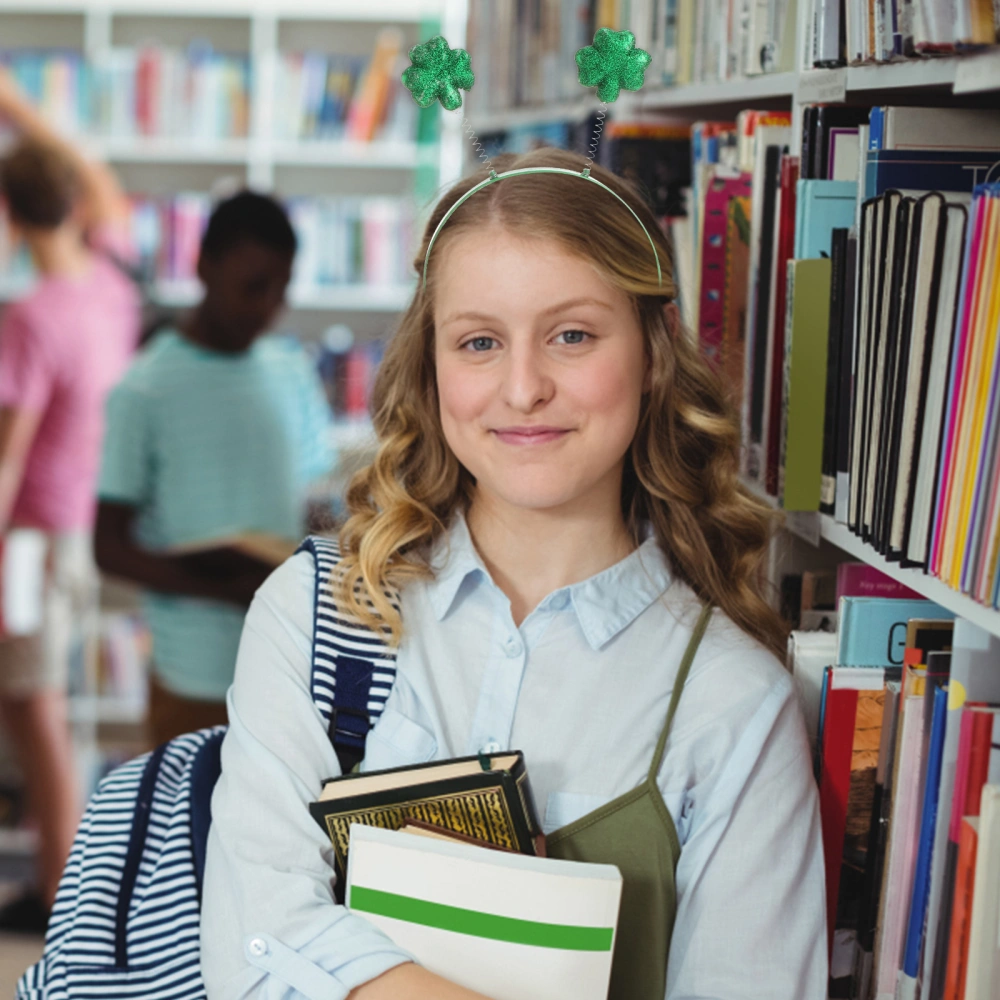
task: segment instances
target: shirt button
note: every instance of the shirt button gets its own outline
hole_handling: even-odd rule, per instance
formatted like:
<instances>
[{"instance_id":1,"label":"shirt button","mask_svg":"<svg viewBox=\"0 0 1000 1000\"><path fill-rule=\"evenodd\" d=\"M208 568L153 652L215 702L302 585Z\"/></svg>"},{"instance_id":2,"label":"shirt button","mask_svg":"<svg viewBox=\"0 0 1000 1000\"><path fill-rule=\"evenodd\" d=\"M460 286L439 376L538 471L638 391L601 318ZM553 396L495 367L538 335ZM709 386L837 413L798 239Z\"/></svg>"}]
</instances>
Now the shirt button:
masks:
<instances>
[{"instance_id":1,"label":"shirt button","mask_svg":"<svg viewBox=\"0 0 1000 1000\"><path fill-rule=\"evenodd\" d=\"M569 606L570 600L569 594L565 593L562 593L555 596L551 605L554 610L560 611L564 610Z\"/></svg>"},{"instance_id":2,"label":"shirt button","mask_svg":"<svg viewBox=\"0 0 1000 1000\"><path fill-rule=\"evenodd\" d=\"M255 957L262 957L268 954L268 945L262 938L253 938L249 943L248 947L249 953Z\"/></svg>"},{"instance_id":3,"label":"shirt button","mask_svg":"<svg viewBox=\"0 0 1000 1000\"><path fill-rule=\"evenodd\" d=\"M490 740L481 748L480 753L486 755L490 755L498 753L502 750L501 745L495 740Z\"/></svg>"},{"instance_id":4,"label":"shirt button","mask_svg":"<svg viewBox=\"0 0 1000 1000\"><path fill-rule=\"evenodd\" d=\"M504 648L507 656L512 658L520 655L522 651L522 645L518 638L512 635L507 638L504 644Z\"/></svg>"}]
</instances>

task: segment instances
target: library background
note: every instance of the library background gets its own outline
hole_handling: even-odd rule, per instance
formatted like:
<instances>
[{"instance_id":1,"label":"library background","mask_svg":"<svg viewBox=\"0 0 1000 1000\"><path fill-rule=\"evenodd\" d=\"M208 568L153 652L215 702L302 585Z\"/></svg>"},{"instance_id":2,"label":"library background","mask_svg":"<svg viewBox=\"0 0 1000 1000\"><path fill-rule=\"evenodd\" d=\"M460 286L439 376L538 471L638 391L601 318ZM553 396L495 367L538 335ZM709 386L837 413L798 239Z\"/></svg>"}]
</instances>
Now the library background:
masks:
<instances>
[{"instance_id":1,"label":"library background","mask_svg":"<svg viewBox=\"0 0 1000 1000\"><path fill-rule=\"evenodd\" d=\"M602 27L629 29L652 57L643 88L610 104L598 159L639 184L672 240L683 322L725 377L742 420L745 486L783 513L767 564L774 597L793 628L788 653L815 749L826 861L831 958L830 997L917 996L998 1000L1000 992L1000 268L1000 10L981 0L359 0L0 0L0 61L51 123L113 168L130 196L132 241L145 308L173 317L198 302L197 249L213 201L244 186L275 193L287 205L300 245L278 334L297 339L312 357L328 395L337 460L310 500L335 514L350 472L372 452L367 393L384 344L415 283L411 261L417 236L439 191L479 163L456 115L418 109L398 79L409 47L438 33L469 51L477 80L464 109L488 152L523 151L545 144L586 151L597 123L598 97L578 84L574 55ZM133 591L106 579L93 621L71 657L71 726L87 792L113 766L145 749L150 638ZM14 887L30 875L36 834L24 823L19 774L6 750L0 766L0 877ZM0 230L0 300L16 299L32 287L31 260L4 225ZM42 944L29 937L17 945L0 989L8 989Z\"/></svg>"}]
</instances>

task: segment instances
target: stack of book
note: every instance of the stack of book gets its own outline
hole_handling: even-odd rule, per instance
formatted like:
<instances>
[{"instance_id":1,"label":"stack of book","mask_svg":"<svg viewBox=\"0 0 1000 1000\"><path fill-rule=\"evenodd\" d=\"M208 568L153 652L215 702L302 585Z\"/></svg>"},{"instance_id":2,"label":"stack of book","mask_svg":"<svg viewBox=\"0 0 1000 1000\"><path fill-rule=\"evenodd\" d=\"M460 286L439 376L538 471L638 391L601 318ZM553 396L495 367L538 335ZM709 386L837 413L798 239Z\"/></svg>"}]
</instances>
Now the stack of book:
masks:
<instances>
[{"instance_id":1,"label":"stack of book","mask_svg":"<svg viewBox=\"0 0 1000 1000\"><path fill-rule=\"evenodd\" d=\"M291 198L287 207L300 244L294 266L293 285L300 290L355 284L389 286L405 283L410 277L409 251L412 244L413 221L410 200L385 197L331 197ZM168 282L194 281L201 237L213 206L209 195L199 192L182 192L168 198L132 197L131 231L142 273L152 279Z\"/></svg>"},{"instance_id":2,"label":"stack of book","mask_svg":"<svg viewBox=\"0 0 1000 1000\"><path fill-rule=\"evenodd\" d=\"M653 57L646 73L646 84L685 84L729 79L795 69L797 4L791 0L771 0L751 4L736 0L712 0L702 3L691 0L525 0L519 5L497 4L484 0L471 0L468 45L477 73L477 80L476 111L501 110L510 107L576 99L582 96L575 65L575 51L591 43L597 28L628 29L634 34L637 44Z\"/></svg>"},{"instance_id":3,"label":"stack of book","mask_svg":"<svg viewBox=\"0 0 1000 1000\"><path fill-rule=\"evenodd\" d=\"M0 51L0 64L12 74L18 86L49 121L61 131L73 135L92 131L96 118L97 107L94 74L81 53L70 50L18 50Z\"/></svg>"},{"instance_id":4,"label":"stack of book","mask_svg":"<svg viewBox=\"0 0 1000 1000\"><path fill-rule=\"evenodd\" d=\"M693 269L694 293L684 305L683 316L740 401L744 444L744 477L789 510L820 510L834 516L890 560L922 568L987 605L996 606L1000 597L1000 516L991 500L1000 485L1000 340L996 307L1000 286L997 246L999 188L984 184L1000 159L1000 116L994 110L885 108L804 107L802 145L791 152L788 121L773 113L744 112L735 123L698 122L692 129L693 174L687 218L672 221L679 277Z\"/></svg>"},{"instance_id":5,"label":"stack of book","mask_svg":"<svg viewBox=\"0 0 1000 1000\"><path fill-rule=\"evenodd\" d=\"M169 198L153 198L134 196L130 197L132 243L135 248L142 274L160 281L183 282L195 280L201 237L212 209L212 200L208 194L200 192L181 192Z\"/></svg>"},{"instance_id":6,"label":"stack of book","mask_svg":"<svg viewBox=\"0 0 1000 1000\"><path fill-rule=\"evenodd\" d=\"M355 345L351 343L353 337L343 340L333 335L321 339L318 344L305 345L314 354L318 372L333 414L340 420L356 423L368 420L370 399L376 371L384 353L384 345L379 340ZM344 327L334 326L331 331L341 332Z\"/></svg>"},{"instance_id":7,"label":"stack of book","mask_svg":"<svg viewBox=\"0 0 1000 1000\"><path fill-rule=\"evenodd\" d=\"M515 752L499 755L461 758L395 769L353 774L327 781L310 811L334 846L335 890L351 909L365 916L428 969L465 987L502 1000L598 1000L607 996L622 884L621 874L614 866L547 859L522 754Z\"/></svg>"},{"instance_id":8,"label":"stack of book","mask_svg":"<svg viewBox=\"0 0 1000 1000\"><path fill-rule=\"evenodd\" d=\"M344 139L362 141L380 140L413 141L417 136L418 110L411 96L401 83L401 72L408 63L401 50L402 42L397 32L387 31L381 34L371 57L311 51L282 54L277 65L275 113L275 134L277 138L293 140L313 139L326 140Z\"/></svg>"},{"instance_id":9,"label":"stack of book","mask_svg":"<svg viewBox=\"0 0 1000 1000\"><path fill-rule=\"evenodd\" d=\"M151 45L138 48L111 48L97 64L98 100L97 131L114 138L152 137L163 138L182 138L206 141L247 136L249 130L250 62L247 55L216 52L207 42L196 42L184 50Z\"/></svg>"},{"instance_id":10,"label":"stack of book","mask_svg":"<svg viewBox=\"0 0 1000 1000\"><path fill-rule=\"evenodd\" d=\"M971 0L928 0L915 4L905 0L815 0L812 17L808 19L804 66L810 67L832 67L848 64L891 61L903 57L949 54L973 47L994 45L1000 36L1000 14L995 5L979 3Z\"/></svg>"},{"instance_id":11,"label":"stack of book","mask_svg":"<svg viewBox=\"0 0 1000 1000\"><path fill-rule=\"evenodd\" d=\"M300 288L324 287L347 284L394 285L409 282L412 273L410 259L413 242L414 222L411 202L404 198L374 197L330 197L292 198L287 205L299 241L293 281Z\"/></svg>"},{"instance_id":12,"label":"stack of book","mask_svg":"<svg viewBox=\"0 0 1000 1000\"><path fill-rule=\"evenodd\" d=\"M831 962L830 997L854 1000L921 997L936 1000L984 1000L995 997L1000 978L997 901L1000 894L1000 692L1000 640L931 602L904 597L863 597L839 593L838 636L793 632L790 662L815 747L826 870Z\"/></svg>"}]
</instances>

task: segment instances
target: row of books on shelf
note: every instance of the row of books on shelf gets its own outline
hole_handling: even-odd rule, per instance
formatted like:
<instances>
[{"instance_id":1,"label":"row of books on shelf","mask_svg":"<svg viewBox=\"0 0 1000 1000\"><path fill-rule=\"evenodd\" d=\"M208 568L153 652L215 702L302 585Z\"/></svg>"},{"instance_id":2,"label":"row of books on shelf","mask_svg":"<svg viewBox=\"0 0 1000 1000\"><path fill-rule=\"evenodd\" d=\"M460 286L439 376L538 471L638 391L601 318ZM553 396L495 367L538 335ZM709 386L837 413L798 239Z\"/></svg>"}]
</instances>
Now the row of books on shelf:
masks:
<instances>
[{"instance_id":1,"label":"row of books on shelf","mask_svg":"<svg viewBox=\"0 0 1000 1000\"><path fill-rule=\"evenodd\" d=\"M294 266L293 285L304 289L363 284L381 287L403 284L410 280L409 252L413 235L412 205L408 200L388 197L325 197L289 199L288 210L300 244ZM188 282L195 280L200 241L213 205L210 195L198 192L183 192L168 198L131 198L131 235L139 272L151 281ZM12 287L24 286L32 280L31 261L23 247L14 246L7 226L0 223L0 257L5 283Z\"/></svg>"},{"instance_id":2,"label":"row of books on shelf","mask_svg":"<svg viewBox=\"0 0 1000 1000\"><path fill-rule=\"evenodd\" d=\"M401 74L409 62L402 50L402 37L398 31L388 29L379 34L373 57L311 52L282 54L277 65L275 132L282 139L413 141L418 136L419 109L402 83Z\"/></svg>"},{"instance_id":3,"label":"row of books on shelf","mask_svg":"<svg viewBox=\"0 0 1000 1000\"><path fill-rule=\"evenodd\" d=\"M692 128L692 184L686 217L670 219L684 311L706 354L725 372L742 415L746 479L793 511L822 510L839 520L893 562L919 567L991 607L998 604L1000 529L996 479L1000 466L1000 341L996 303L1000 297L998 187L980 183L1000 171L1000 115L991 111L883 107L868 109L821 107L804 109L802 145L792 153L790 116L781 112L745 112L736 123L699 123Z\"/></svg>"},{"instance_id":4,"label":"row of books on shelf","mask_svg":"<svg viewBox=\"0 0 1000 1000\"><path fill-rule=\"evenodd\" d=\"M110 48L91 62L73 50L11 50L0 53L0 64L7 66L21 88L53 123L69 133L120 138L182 139L208 141L247 137L250 132L252 75L249 55L216 51L205 41L194 41L184 49L156 44ZM419 112L399 78L404 60L398 31L387 30L380 35L371 57L308 52L279 54L276 71L274 134L282 139L416 140Z\"/></svg>"},{"instance_id":5,"label":"row of books on shelf","mask_svg":"<svg viewBox=\"0 0 1000 1000\"><path fill-rule=\"evenodd\" d=\"M469 6L468 46L477 74L477 87L472 99L477 110L495 110L583 97L575 61L576 50L592 43L595 31L602 27L631 30L639 47L651 53L651 62L645 76L647 85L685 84L795 69L797 4L792 0L769 0L752 4L734 0L712 0L704 3L693 0L527 0L518 4L496 4L486 0L472 0Z\"/></svg>"},{"instance_id":6,"label":"row of books on shelf","mask_svg":"<svg viewBox=\"0 0 1000 1000\"><path fill-rule=\"evenodd\" d=\"M384 346L381 340L355 344L350 330L338 323L332 327L317 341L306 342L304 346L313 355L318 373L335 419L356 426L368 423L372 388L376 371L384 353Z\"/></svg>"},{"instance_id":7,"label":"row of books on shelf","mask_svg":"<svg viewBox=\"0 0 1000 1000\"><path fill-rule=\"evenodd\" d=\"M862 564L801 576L802 619L824 611L836 621L836 631L794 631L789 640L789 661L815 751L826 873L830 956L830 997L867 1000L895 997L928 1000L990 1000L1000 987L1000 694L1000 640Z\"/></svg>"},{"instance_id":8,"label":"row of books on shelf","mask_svg":"<svg viewBox=\"0 0 1000 1000\"><path fill-rule=\"evenodd\" d=\"M808 67L829 67L870 62L885 62L905 57L954 53L983 46L991 46L1000 41L1000 11L995 4L981 3L976 0L894 0L814 0L807 25L804 65Z\"/></svg>"}]
</instances>

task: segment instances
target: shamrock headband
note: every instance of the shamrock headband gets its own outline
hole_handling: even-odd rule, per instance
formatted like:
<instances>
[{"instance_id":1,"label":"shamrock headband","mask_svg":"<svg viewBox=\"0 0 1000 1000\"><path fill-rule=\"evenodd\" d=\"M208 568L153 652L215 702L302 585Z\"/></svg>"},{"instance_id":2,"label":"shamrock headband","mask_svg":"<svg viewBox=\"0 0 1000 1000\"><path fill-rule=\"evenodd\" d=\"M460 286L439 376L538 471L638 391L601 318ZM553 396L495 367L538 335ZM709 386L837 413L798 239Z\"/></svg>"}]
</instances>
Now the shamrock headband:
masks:
<instances>
[{"instance_id":1,"label":"shamrock headband","mask_svg":"<svg viewBox=\"0 0 1000 1000\"><path fill-rule=\"evenodd\" d=\"M462 117L462 125L490 174L459 198L442 217L430 239L423 264L422 287L426 288L428 264L431 250L443 228L456 211L471 197L488 186L510 177L537 174L556 174L579 178L595 185L615 197L629 212L642 229L654 254L659 286L663 285L662 269L655 244L648 230L632 207L614 190L590 174L608 105L617 99L622 88L635 91L642 87L645 69L651 60L650 54L635 46L635 36L630 32L599 28L595 35L593 45L582 48L576 54L580 82L587 87L596 86L600 101L594 138L584 167L580 172L558 167L528 167L497 173L466 117ZM455 110L463 104L460 90L470 91L475 81L468 52L462 49L451 49L443 36L436 36L427 42L412 48L409 53L411 64L402 74L402 81L421 108L426 108L438 100L446 110Z\"/></svg>"}]
</instances>

